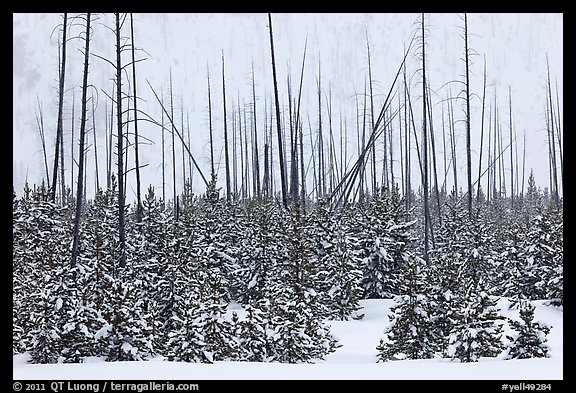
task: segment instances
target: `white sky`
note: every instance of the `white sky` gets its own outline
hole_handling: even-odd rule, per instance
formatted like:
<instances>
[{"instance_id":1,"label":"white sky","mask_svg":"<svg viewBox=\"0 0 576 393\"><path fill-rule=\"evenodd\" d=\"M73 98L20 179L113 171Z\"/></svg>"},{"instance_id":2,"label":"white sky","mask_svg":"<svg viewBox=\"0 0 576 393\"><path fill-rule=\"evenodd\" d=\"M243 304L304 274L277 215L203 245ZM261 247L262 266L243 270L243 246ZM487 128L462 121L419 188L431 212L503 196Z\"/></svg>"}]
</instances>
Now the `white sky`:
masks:
<instances>
[{"instance_id":1,"label":"white sky","mask_svg":"<svg viewBox=\"0 0 576 393\"><path fill-rule=\"evenodd\" d=\"M136 46L145 49L148 60L137 64L139 94L143 99L138 107L160 121L161 111L146 82L146 77L156 90L169 92L168 75L172 71L176 120L180 124L180 109L184 104L184 117L189 116L193 151L205 174L209 174L209 159L206 69L210 68L214 129L217 146L217 160L221 161L219 184L224 186L224 159L220 154L223 144L221 54L225 55L227 106L228 115L241 104L251 104L251 64L255 68L258 130L264 130L264 101L269 110L273 92L267 14L135 14ZM373 79L375 83L375 108L379 111L401 60L403 50L415 28L419 14L272 14L274 41L280 98L287 112L286 80L290 66L293 94L297 92L304 42L308 38L302 107L307 155L309 140L308 115L313 131L317 126L317 79L319 55L322 64L323 128L327 140L328 120L325 100L330 86L332 93L333 121L337 150L339 145L339 114L346 120L349 155L356 151L355 94L362 92L367 74L366 31L370 41ZM470 45L480 56L473 57L471 91L481 97L483 55L487 63L489 105L496 91L505 145L508 140L508 85L512 91L512 112L519 139L518 152L522 157L522 132L526 133L526 179L532 167L540 187L548 186L548 151L545 126L546 53L549 57L552 82L558 84L561 111L563 106L563 14L468 14ZM62 19L59 14L13 14L13 185L19 195L27 176L29 184L39 183L45 176L42 152L35 116L37 96L43 107L51 176L57 112L57 32L50 38L51 32ZM461 87L459 83L444 84L462 77L464 70L461 14L427 14L427 74L433 90L434 116L437 150L441 154L441 101L450 88L454 96ZM83 57L79 50L82 40L71 40L68 48L66 78L66 101L64 107L66 179L70 184L70 156L72 87L75 95L76 140L78 135ZM97 94L96 125L100 183L105 185L104 89L110 95L114 70L109 64L92 55L89 81ZM142 164L149 164L142 172L144 190L151 183L161 195L161 145L159 128L142 122L139 133L155 143L140 147ZM105 26L112 26L113 15L101 15L94 27L90 52L113 59L115 37ZM473 177L476 178L480 135L480 98L475 98L472 109ZM414 105L420 107L420 61L415 51L408 59L408 72L411 77ZM463 185L465 177L464 122L457 122L459 185ZM94 193L94 157L91 149L87 158L88 196ZM171 158L168 154L166 170L166 196L172 198ZM182 188L181 147L178 143L176 171L178 193ZM417 157L413 151L412 183L417 188ZM193 181L196 194L205 189L196 172ZM134 176L129 176L128 201L135 186ZM461 105L455 104L456 119L464 118ZM84 28L79 25L72 27L71 35L78 35ZM420 110L415 109L416 125L420 125ZM395 177L400 178L400 167L395 163ZM442 156L438 158L439 171L443 173ZM122 33L129 36L129 19ZM394 155L399 159L397 134ZM259 146L263 157L263 138L260 134ZM504 163L509 171L509 152ZM313 185L310 171L308 190ZM167 134L166 147L170 149L170 139ZM452 188L451 171L447 183ZM134 156L130 150L129 159L132 164ZM483 152L483 168L487 160Z\"/></svg>"}]
</instances>

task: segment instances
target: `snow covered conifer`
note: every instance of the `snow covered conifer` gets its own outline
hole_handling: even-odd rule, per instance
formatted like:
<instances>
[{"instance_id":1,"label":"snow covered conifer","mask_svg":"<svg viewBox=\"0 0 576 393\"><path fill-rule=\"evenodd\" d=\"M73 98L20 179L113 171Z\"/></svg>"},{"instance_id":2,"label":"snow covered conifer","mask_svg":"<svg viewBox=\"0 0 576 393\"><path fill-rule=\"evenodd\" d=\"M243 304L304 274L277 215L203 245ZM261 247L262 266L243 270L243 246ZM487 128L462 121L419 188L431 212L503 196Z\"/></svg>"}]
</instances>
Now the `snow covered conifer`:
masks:
<instances>
[{"instance_id":1,"label":"snow covered conifer","mask_svg":"<svg viewBox=\"0 0 576 393\"><path fill-rule=\"evenodd\" d=\"M355 207L351 220L351 227L354 236L358 239L360 247L360 256L363 260L363 278L364 298L389 298L399 293L398 287L399 271L404 260L408 258L407 253L414 241L410 231L416 221L409 221L408 213L405 209L402 199L394 192L391 197L386 194L385 189L380 188L378 192L366 201L362 201Z\"/></svg>"},{"instance_id":2,"label":"snow covered conifer","mask_svg":"<svg viewBox=\"0 0 576 393\"><path fill-rule=\"evenodd\" d=\"M509 324L517 333L514 337L506 336L511 341L505 359L516 359L514 358L524 359L538 357L547 357L549 350L546 337L550 330L548 326L540 322L534 322L534 314L535 306L528 301L522 301L519 310L521 322L510 319L507 320Z\"/></svg>"},{"instance_id":3,"label":"snow covered conifer","mask_svg":"<svg viewBox=\"0 0 576 393\"><path fill-rule=\"evenodd\" d=\"M199 310L199 305L194 295L189 295L183 298L178 296L177 308L171 322L171 329L167 334L167 339L165 357L170 361L197 362L212 362L210 354L206 354L204 350L206 345L202 333L202 327Z\"/></svg>"},{"instance_id":4,"label":"snow covered conifer","mask_svg":"<svg viewBox=\"0 0 576 393\"><path fill-rule=\"evenodd\" d=\"M307 218L310 247L313 249L311 257L313 269L311 278L318 292L319 302L318 312L325 318L329 319L346 320L350 318L361 319L362 315L356 312L361 309L359 302L363 297L361 260L358 248L358 240L353 237L346 221L332 212L328 201L320 200Z\"/></svg>"},{"instance_id":5,"label":"snow covered conifer","mask_svg":"<svg viewBox=\"0 0 576 393\"><path fill-rule=\"evenodd\" d=\"M376 348L379 352L378 357L380 361L433 358L435 354L435 344L436 340L434 327L431 322L431 318L427 299L424 273L425 263L422 259L414 256L406 261L402 270L402 282L401 289L403 294L395 298L398 304L392 308L393 315L389 317L392 323L387 332L387 341L381 339L379 344Z\"/></svg>"},{"instance_id":6,"label":"snow covered conifer","mask_svg":"<svg viewBox=\"0 0 576 393\"><path fill-rule=\"evenodd\" d=\"M236 323L236 328L238 340L238 360L253 362L264 362L268 360L267 345L267 314L259 308L248 305L245 306L246 315L244 319Z\"/></svg>"},{"instance_id":7,"label":"snow covered conifer","mask_svg":"<svg viewBox=\"0 0 576 393\"><path fill-rule=\"evenodd\" d=\"M482 287L481 282L479 286L470 284L467 296L463 297L459 309L454 310L450 316L453 327L450 333L447 354L453 358L458 358L462 362L476 362L481 357L496 357L503 351L502 334L502 325L497 322L503 318L499 314L499 310L496 306L496 300L490 297Z\"/></svg>"}]
</instances>

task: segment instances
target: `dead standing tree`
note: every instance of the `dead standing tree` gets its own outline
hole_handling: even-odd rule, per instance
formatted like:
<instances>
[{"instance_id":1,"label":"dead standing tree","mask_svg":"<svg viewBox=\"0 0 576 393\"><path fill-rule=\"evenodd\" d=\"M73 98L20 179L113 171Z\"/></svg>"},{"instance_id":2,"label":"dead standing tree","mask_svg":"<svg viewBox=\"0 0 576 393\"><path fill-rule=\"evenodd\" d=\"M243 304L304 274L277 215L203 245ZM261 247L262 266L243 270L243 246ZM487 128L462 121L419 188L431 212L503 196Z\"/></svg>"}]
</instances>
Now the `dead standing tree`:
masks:
<instances>
[{"instance_id":1,"label":"dead standing tree","mask_svg":"<svg viewBox=\"0 0 576 393\"><path fill-rule=\"evenodd\" d=\"M78 170L78 179L76 203L73 237L72 253L70 267L75 268L78 254L80 222L83 199L82 197L83 193L84 174L85 138L87 101L88 75L90 47L90 30L91 14L87 12L86 17L85 44L84 53L84 65L81 103L82 107L81 112L80 135Z\"/></svg>"}]
</instances>

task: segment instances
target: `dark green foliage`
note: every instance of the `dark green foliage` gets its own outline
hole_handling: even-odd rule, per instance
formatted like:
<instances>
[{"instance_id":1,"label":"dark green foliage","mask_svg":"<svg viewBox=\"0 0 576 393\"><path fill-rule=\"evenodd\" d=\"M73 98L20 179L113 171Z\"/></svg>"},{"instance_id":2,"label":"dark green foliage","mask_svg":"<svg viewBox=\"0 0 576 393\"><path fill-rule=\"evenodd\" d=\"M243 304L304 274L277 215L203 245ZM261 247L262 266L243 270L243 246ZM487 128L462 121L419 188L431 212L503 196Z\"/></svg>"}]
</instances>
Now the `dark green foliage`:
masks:
<instances>
[{"instance_id":1,"label":"dark green foliage","mask_svg":"<svg viewBox=\"0 0 576 393\"><path fill-rule=\"evenodd\" d=\"M250 305L245 306L246 315L245 319L241 321L235 321L236 330L237 330L236 336L238 337L238 360L254 362L263 362L268 360L268 355L267 351L268 345L267 326L268 322L266 313L259 309Z\"/></svg>"},{"instance_id":2,"label":"dark green foliage","mask_svg":"<svg viewBox=\"0 0 576 393\"><path fill-rule=\"evenodd\" d=\"M516 359L514 358L524 359L538 357L547 357L549 347L545 344L547 340L545 336L549 333L550 328L544 324L539 322L534 322L534 314L535 306L527 301L523 301L520 305L519 310L521 321L517 321L508 319L509 326L518 333L513 337L509 336L506 337L511 341L506 355L506 359Z\"/></svg>"},{"instance_id":3,"label":"dark green foliage","mask_svg":"<svg viewBox=\"0 0 576 393\"><path fill-rule=\"evenodd\" d=\"M370 197L367 201L359 203L350 213L350 223L354 236L359 242L360 257L363 258L363 278L364 298L389 298L399 293L398 286L399 273L402 264L408 257L408 252L414 240L411 229L416 221L410 221L408 212L406 212L403 200L394 192L391 197L387 195L384 189L380 188L377 194Z\"/></svg>"},{"instance_id":4,"label":"dark green foliage","mask_svg":"<svg viewBox=\"0 0 576 393\"><path fill-rule=\"evenodd\" d=\"M25 188L22 197L13 196L13 354L29 351L32 363L83 362L88 356L115 360L145 360L159 355L168 360L193 362L242 361L312 362L323 359L339 346L325 321L361 318L360 298L387 298L398 295L387 337L378 344L379 361L451 356L465 362L502 353L500 318L494 304L494 296L507 296L515 307L529 299L545 299L555 306L563 305L563 219L561 211L549 207L549 197L530 185L527 197L517 199L513 210L505 197L496 195L490 202L480 198L472 219L454 197L442 205L443 217L434 217L436 248L431 251L428 266L419 258L418 225L395 190L391 195L384 190L347 205L344 211L333 211L329 200L307 201L306 212L296 205L287 208L270 198L224 202L213 178L203 196L194 196L188 183L179 199L179 217L176 221L171 206L159 200L151 187L142 200L142 222L137 222L134 209L126 208L126 268L119 268L118 199L115 180L110 190L100 191L83 205L77 265L73 270L69 265L74 199L68 197L63 207L49 202L45 187ZM516 341L523 335L532 337L525 346L537 341L528 333L528 313ZM237 302L246 312L244 319L230 311L230 302ZM511 345L508 356L523 356L515 349Z\"/></svg>"},{"instance_id":5,"label":"dark green foliage","mask_svg":"<svg viewBox=\"0 0 576 393\"><path fill-rule=\"evenodd\" d=\"M425 264L423 260L414 256L403 263L402 280L399 284L403 294L395 298L397 305L392 308L393 315L389 316L392 324L387 331L387 340L381 339L377 348L379 361L410 359L420 359L433 358L435 354L436 335L438 331L434 328L432 316L430 310L430 303L427 296L427 289L425 273Z\"/></svg>"},{"instance_id":6,"label":"dark green foliage","mask_svg":"<svg viewBox=\"0 0 576 393\"><path fill-rule=\"evenodd\" d=\"M322 201L316 205L308 218L309 226L308 236L312 241L313 252L311 257L312 263L315 268L313 280L317 283L317 294L320 298L321 308L317 311L326 319L346 320L352 318L362 318L362 314L357 313L361 308L358 301L363 297L361 262L358 249L358 241L352 236L351 231L343 219L330 213L328 202Z\"/></svg>"},{"instance_id":7,"label":"dark green foliage","mask_svg":"<svg viewBox=\"0 0 576 393\"><path fill-rule=\"evenodd\" d=\"M448 356L458 359L462 362L476 362L481 357L496 357L503 351L503 344L501 340L502 332L502 326L498 321L502 319L496 306L496 302L479 286L469 284L470 289L466 296L462 298L458 308L453 310L449 315L453 325L449 338Z\"/></svg>"}]
</instances>

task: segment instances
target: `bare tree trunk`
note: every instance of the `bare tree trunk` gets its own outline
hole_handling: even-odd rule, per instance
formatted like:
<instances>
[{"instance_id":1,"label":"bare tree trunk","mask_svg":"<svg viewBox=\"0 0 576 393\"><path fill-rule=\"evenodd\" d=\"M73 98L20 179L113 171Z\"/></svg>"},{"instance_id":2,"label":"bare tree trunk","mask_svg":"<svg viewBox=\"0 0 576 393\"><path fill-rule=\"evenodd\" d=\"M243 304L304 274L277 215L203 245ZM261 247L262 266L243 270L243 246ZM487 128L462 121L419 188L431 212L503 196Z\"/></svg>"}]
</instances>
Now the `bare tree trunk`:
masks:
<instances>
[{"instance_id":1,"label":"bare tree trunk","mask_svg":"<svg viewBox=\"0 0 576 393\"><path fill-rule=\"evenodd\" d=\"M282 198L283 206L287 208L287 187L285 169L285 164L283 148L283 140L281 128L280 111L280 107L279 103L277 83L275 61L274 57L273 34L272 27L271 14L268 12L270 38L271 50L273 77L276 109L277 132L278 136L278 143L280 166L280 174L281 182Z\"/></svg>"},{"instance_id":2,"label":"bare tree trunk","mask_svg":"<svg viewBox=\"0 0 576 393\"><path fill-rule=\"evenodd\" d=\"M323 135L322 131L321 100L321 76L320 59L319 62L319 69L317 85L318 89L318 129L318 151L319 171L318 173L319 187L320 185L319 192L323 198L326 194L325 169Z\"/></svg>"},{"instance_id":3,"label":"bare tree trunk","mask_svg":"<svg viewBox=\"0 0 576 393\"><path fill-rule=\"evenodd\" d=\"M402 97L398 93L398 105L399 133L398 132L399 149L400 161L399 159L400 175L401 191L401 195L406 195L405 183L404 168L404 159L403 144L402 133L403 119L405 125L405 120L402 116Z\"/></svg>"},{"instance_id":4,"label":"bare tree trunk","mask_svg":"<svg viewBox=\"0 0 576 393\"><path fill-rule=\"evenodd\" d=\"M256 104L255 85L254 70L253 63L252 66L252 82L253 104L253 165L254 173L253 175L255 188L254 191L255 195L259 198L261 197L260 172L259 156L258 139L257 127Z\"/></svg>"},{"instance_id":5,"label":"bare tree trunk","mask_svg":"<svg viewBox=\"0 0 576 393\"><path fill-rule=\"evenodd\" d=\"M362 137L362 152L364 152L366 145L366 120L367 104L366 100L367 96L366 91L366 80L364 86L364 91L363 114ZM361 187L360 188L360 197L363 197L364 193L367 193L368 183L366 177L366 163L364 160L361 165L360 180ZM358 154L361 155L361 153Z\"/></svg>"},{"instance_id":6,"label":"bare tree trunk","mask_svg":"<svg viewBox=\"0 0 576 393\"><path fill-rule=\"evenodd\" d=\"M73 269L76 265L78 254L79 236L81 213L83 200L82 195L83 191L84 171L85 141L87 92L88 82L88 78L89 56L90 52L89 48L90 40L90 30L91 14L87 12L86 17L85 48L84 49L84 65L82 91L82 108L80 130L79 163L77 193L74 226L73 234L74 233L72 250L71 263L70 265Z\"/></svg>"},{"instance_id":7,"label":"bare tree trunk","mask_svg":"<svg viewBox=\"0 0 576 393\"><path fill-rule=\"evenodd\" d=\"M267 122L267 110L266 99L264 99L264 166L263 171L264 169L263 182L263 194L266 198L270 196L270 179L269 152L269 142Z\"/></svg>"},{"instance_id":8,"label":"bare tree trunk","mask_svg":"<svg viewBox=\"0 0 576 393\"><path fill-rule=\"evenodd\" d=\"M244 173L244 157L243 146L242 123L242 118L240 104L240 98L238 93L238 129L239 139L240 161L240 175L241 181L240 194L242 199L246 198L246 192L245 187L246 185ZM233 156L233 159L236 160L236 156Z\"/></svg>"},{"instance_id":9,"label":"bare tree trunk","mask_svg":"<svg viewBox=\"0 0 576 393\"><path fill-rule=\"evenodd\" d=\"M488 164L487 187L487 201L489 204L493 189L491 183L493 171L492 160L491 162L492 156L491 143L492 137L491 139L492 131L492 109L491 105L489 109L488 132Z\"/></svg>"},{"instance_id":10,"label":"bare tree trunk","mask_svg":"<svg viewBox=\"0 0 576 393\"><path fill-rule=\"evenodd\" d=\"M558 181L557 171L556 148L555 137L554 114L552 99L552 94L550 78L550 73L548 61L548 56L547 58L547 80L549 101L550 109L549 113L550 119L550 124L549 133L551 137L552 154L551 158L552 162L552 174L553 186L551 190L553 199L555 204L556 208L559 208Z\"/></svg>"},{"instance_id":11,"label":"bare tree trunk","mask_svg":"<svg viewBox=\"0 0 576 393\"><path fill-rule=\"evenodd\" d=\"M193 180L193 173L192 160L190 156L188 156L189 177L189 183L192 190ZM190 125L189 116L188 110L186 113L187 132L188 146L191 146Z\"/></svg>"},{"instance_id":12,"label":"bare tree trunk","mask_svg":"<svg viewBox=\"0 0 576 393\"><path fill-rule=\"evenodd\" d=\"M511 93L511 89L509 85L509 127L510 149L510 172L511 194L511 207L514 208L514 180L513 155L512 142L513 144L512 125L512 112Z\"/></svg>"},{"instance_id":13,"label":"bare tree trunk","mask_svg":"<svg viewBox=\"0 0 576 393\"><path fill-rule=\"evenodd\" d=\"M109 152L107 164L107 189L110 190L112 185L112 167L113 145L113 131L114 109L114 105L112 97L114 96L115 82L113 82L112 89L112 93L110 99L111 103L110 112L110 125L108 137L108 152Z\"/></svg>"},{"instance_id":14,"label":"bare tree trunk","mask_svg":"<svg viewBox=\"0 0 576 393\"><path fill-rule=\"evenodd\" d=\"M172 170L173 192L174 216L177 221L178 219L178 202L177 198L176 175L176 159L175 152L176 148L175 143L175 128L173 120L174 120L174 115L173 92L173 86L172 81L171 68L169 72L170 94L170 116L172 125L171 130L172 152Z\"/></svg>"},{"instance_id":15,"label":"bare tree trunk","mask_svg":"<svg viewBox=\"0 0 576 393\"><path fill-rule=\"evenodd\" d=\"M446 141L445 120L444 105L444 101L442 101L442 110L441 108L442 114L441 118L442 120L442 129L443 151L443 169L444 173L443 186L442 185L443 190L446 190L447 184L447 178L449 170L448 161L447 163Z\"/></svg>"},{"instance_id":16,"label":"bare tree trunk","mask_svg":"<svg viewBox=\"0 0 576 393\"><path fill-rule=\"evenodd\" d=\"M524 188L525 174L526 154L526 134L524 130L523 137L523 152L522 171L522 183L521 194L524 195Z\"/></svg>"},{"instance_id":17,"label":"bare tree trunk","mask_svg":"<svg viewBox=\"0 0 576 393\"><path fill-rule=\"evenodd\" d=\"M45 138L44 126L43 121L43 113L41 105L38 97L37 96L38 112L36 115L36 119L39 133L41 141L44 161L46 178L47 184L46 182L47 187L50 187L50 182L48 164L46 147ZM59 148L58 144L56 148Z\"/></svg>"},{"instance_id":18,"label":"bare tree trunk","mask_svg":"<svg viewBox=\"0 0 576 393\"><path fill-rule=\"evenodd\" d=\"M232 111L232 141L231 139L232 145L232 197L237 199L238 193L238 184L237 161L237 139L236 114L236 110L234 109ZM231 106L234 108L234 102Z\"/></svg>"},{"instance_id":19,"label":"bare tree trunk","mask_svg":"<svg viewBox=\"0 0 576 393\"><path fill-rule=\"evenodd\" d=\"M98 165L97 144L96 132L95 119L95 107L93 93L91 97L92 107L92 123L93 133L94 147L95 169L95 196L100 188L99 183Z\"/></svg>"},{"instance_id":20,"label":"bare tree trunk","mask_svg":"<svg viewBox=\"0 0 576 393\"><path fill-rule=\"evenodd\" d=\"M320 193L319 192L319 181L317 177L317 171L315 170L316 166L316 159L314 143L312 135L313 133L310 120L309 115L307 117L309 128L310 143L311 149L311 158L313 170L313 182L314 186L313 188L316 192L316 199L318 199Z\"/></svg>"},{"instance_id":21,"label":"bare tree trunk","mask_svg":"<svg viewBox=\"0 0 576 393\"><path fill-rule=\"evenodd\" d=\"M466 138L467 168L468 190L467 200L468 198L468 215L471 220L472 217L472 175L471 152L471 144L470 125L471 121L470 102L470 93L469 70L468 36L467 19L467 15L465 12L464 17L464 21L465 57L466 97Z\"/></svg>"},{"instance_id":22,"label":"bare tree trunk","mask_svg":"<svg viewBox=\"0 0 576 393\"><path fill-rule=\"evenodd\" d=\"M273 159L274 155L273 146L273 123L274 111L275 110L271 109L270 114L270 126L269 130L270 132L268 142L269 140L269 144L270 150L269 157L270 161L269 165L270 195L274 195L276 191L275 184L274 164ZM272 109L272 102L270 102L271 107Z\"/></svg>"},{"instance_id":23,"label":"bare tree trunk","mask_svg":"<svg viewBox=\"0 0 576 393\"><path fill-rule=\"evenodd\" d=\"M436 210L438 218L440 225L442 225L441 203L440 198L440 194L438 184L438 176L437 169L436 156L435 135L433 125L433 118L431 109L432 105L430 101L431 94L429 90L430 89L429 85L427 86L428 92L426 97L427 103L427 108L430 127L430 139L432 151L432 163L434 182L434 191L436 199ZM392 146L392 144L389 145Z\"/></svg>"},{"instance_id":24,"label":"bare tree trunk","mask_svg":"<svg viewBox=\"0 0 576 393\"><path fill-rule=\"evenodd\" d=\"M132 44L131 48L132 58L133 90L134 102L134 128L135 162L136 184L137 199L136 218L137 222L141 222L142 216L141 189L140 169L139 158L139 139L138 128L137 105L137 93L136 72L135 63L136 65L135 54L134 31L133 16L130 12L131 30L131 40Z\"/></svg>"},{"instance_id":25,"label":"bare tree trunk","mask_svg":"<svg viewBox=\"0 0 576 393\"><path fill-rule=\"evenodd\" d=\"M124 268L126 264L125 243L125 198L124 181L123 142L124 136L122 126L122 85L121 74L122 70L121 55L121 35L120 31L121 27L120 22L120 17L119 13L116 13L116 78L117 94L116 98L117 110L118 164L118 181L119 217L119 229L120 251L120 267Z\"/></svg>"},{"instance_id":26,"label":"bare tree trunk","mask_svg":"<svg viewBox=\"0 0 576 393\"><path fill-rule=\"evenodd\" d=\"M162 148L162 202L164 206L166 202L166 195L165 190L166 186L165 173L165 139L164 116L164 111L162 111L161 124L162 138L161 142ZM162 95L161 101L163 101L163 93L161 90L161 97Z\"/></svg>"},{"instance_id":27,"label":"bare tree trunk","mask_svg":"<svg viewBox=\"0 0 576 393\"><path fill-rule=\"evenodd\" d=\"M457 199L458 193L457 170L456 150L455 127L453 108L453 105L451 101L451 91L448 99L449 107L449 119L451 142L452 164L453 168L454 194Z\"/></svg>"},{"instance_id":28,"label":"bare tree trunk","mask_svg":"<svg viewBox=\"0 0 576 393\"><path fill-rule=\"evenodd\" d=\"M405 135L405 174L406 178L405 195L406 210L408 211L411 207L411 179L410 158L411 154L410 149L410 123L408 117L411 114L408 111L408 107L409 91L407 83L406 74L406 68L405 64L403 68L404 88L404 103Z\"/></svg>"},{"instance_id":29,"label":"bare tree trunk","mask_svg":"<svg viewBox=\"0 0 576 393\"><path fill-rule=\"evenodd\" d=\"M62 51L60 73L59 79L58 102L57 128L56 131L55 154L54 160L51 193L51 200L54 204L55 200L57 183L58 168L59 150L63 136L63 121L62 117L63 109L63 102L65 79L66 53L67 29L67 13L64 13L63 20L63 28ZM64 199L64 194L62 196Z\"/></svg>"},{"instance_id":30,"label":"bare tree trunk","mask_svg":"<svg viewBox=\"0 0 576 393\"><path fill-rule=\"evenodd\" d=\"M366 29L366 40L368 60L369 84L370 93L370 97L371 129L371 133L374 132L374 112L373 93L373 89L371 69L371 64L370 49L367 31ZM372 185L372 194L376 195L377 190L376 177L376 153L375 147L376 145L375 140L372 145L371 152L371 163ZM387 159L386 150L386 134L384 137L384 179L384 186L387 190L388 186L387 172L386 163Z\"/></svg>"},{"instance_id":31,"label":"bare tree trunk","mask_svg":"<svg viewBox=\"0 0 576 393\"><path fill-rule=\"evenodd\" d=\"M290 201L295 204L298 199L298 192L299 186L297 178L297 144L297 136L295 136L295 131L294 120L292 114L293 109L292 106L291 81L290 74L290 70L288 70L287 80L288 100L288 105L290 137L290 180L289 189Z\"/></svg>"},{"instance_id":32,"label":"bare tree trunk","mask_svg":"<svg viewBox=\"0 0 576 393\"><path fill-rule=\"evenodd\" d=\"M244 112L243 110L244 130L244 149L245 147L244 155L245 159L244 166L245 173L244 171L245 185L245 198L250 198L250 167L249 163L250 163L248 152L248 144L249 130L247 126L246 115L246 106L243 100L243 104Z\"/></svg>"},{"instance_id":33,"label":"bare tree trunk","mask_svg":"<svg viewBox=\"0 0 576 393\"><path fill-rule=\"evenodd\" d=\"M207 65L207 70L208 92L208 103L209 123L209 127L210 147L210 151L211 173L211 178L213 181L215 177L214 156L214 146L213 137L212 118L211 99L210 78L208 66Z\"/></svg>"},{"instance_id":34,"label":"bare tree trunk","mask_svg":"<svg viewBox=\"0 0 576 393\"><path fill-rule=\"evenodd\" d=\"M428 264L429 260L429 239L430 223L429 216L430 218L428 195L428 157L427 124L426 118L427 114L426 107L426 89L425 46L424 33L425 29L424 14L422 14L422 23L421 27L422 33L422 72L423 84L422 82L423 90L423 128L422 135L423 157L423 173L422 177L423 187L424 213L425 214L424 221L425 224L424 229L425 233L424 240L424 259Z\"/></svg>"},{"instance_id":35,"label":"bare tree trunk","mask_svg":"<svg viewBox=\"0 0 576 393\"><path fill-rule=\"evenodd\" d=\"M231 194L230 171L230 164L228 142L228 136L226 116L225 76L224 65L224 61L223 50L222 52L222 75L223 97L223 109L224 131L225 166L226 180L226 199L229 204L231 201Z\"/></svg>"},{"instance_id":36,"label":"bare tree trunk","mask_svg":"<svg viewBox=\"0 0 576 393\"><path fill-rule=\"evenodd\" d=\"M182 152L182 174L183 184L185 187L186 181L186 174L185 145L183 137L181 142ZM183 97L181 97L181 124L182 134L184 134L184 128L185 130L184 121L184 110Z\"/></svg>"},{"instance_id":37,"label":"bare tree trunk","mask_svg":"<svg viewBox=\"0 0 576 393\"><path fill-rule=\"evenodd\" d=\"M558 92L557 79L556 82L556 93L557 115L557 119L556 123L557 127L557 134L559 149L560 169L561 167L560 183L563 187L563 155L562 142L561 121L561 117L559 99ZM563 189L562 187L562 191L563 193Z\"/></svg>"},{"instance_id":38,"label":"bare tree trunk","mask_svg":"<svg viewBox=\"0 0 576 393\"><path fill-rule=\"evenodd\" d=\"M477 202L479 205L480 199L481 178L482 158L483 150L484 128L484 118L485 108L486 86L486 58L484 55L484 61L483 84L482 106L481 117L481 125L480 148L479 158L478 173L478 177L477 198Z\"/></svg>"},{"instance_id":39,"label":"bare tree trunk","mask_svg":"<svg viewBox=\"0 0 576 393\"><path fill-rule=\"evenodd\" d=\"M331 194L334 189L334 180L335 171L338 171L338 165L335 158L335 150L333 133L332 122L332 115L331 84L329 90L329 99L327 103L327 107L329 126L329 168L330 174L329 193Z\"/></svg>"},{"instance_id":40,"label":"bare tree trunk","mask_svg":"<svg viewBox=\"0 0 576 393\"><path fill-rule=\"evenodd\" d=\"M70 164L71 172L71 180L70 182L72 195L74 192L74 169L75 165L74 152L74 135L75 117L74 113L75 105L75 99L74 90L73 88L72 97L72 102L71 125L71 144L70 148L71 154L71 166Z\"/></svg>"}]
</instances>

